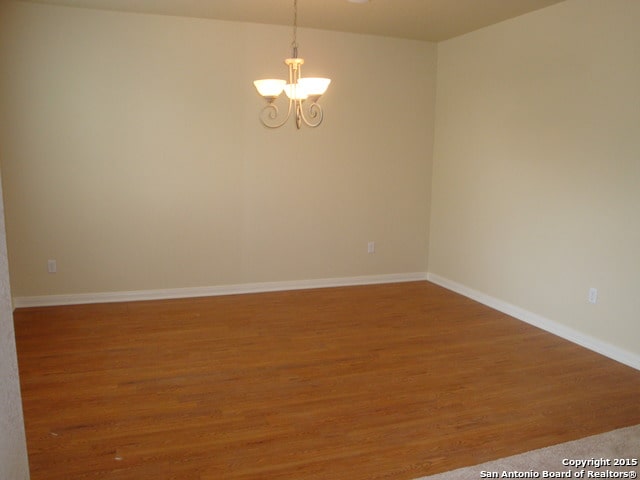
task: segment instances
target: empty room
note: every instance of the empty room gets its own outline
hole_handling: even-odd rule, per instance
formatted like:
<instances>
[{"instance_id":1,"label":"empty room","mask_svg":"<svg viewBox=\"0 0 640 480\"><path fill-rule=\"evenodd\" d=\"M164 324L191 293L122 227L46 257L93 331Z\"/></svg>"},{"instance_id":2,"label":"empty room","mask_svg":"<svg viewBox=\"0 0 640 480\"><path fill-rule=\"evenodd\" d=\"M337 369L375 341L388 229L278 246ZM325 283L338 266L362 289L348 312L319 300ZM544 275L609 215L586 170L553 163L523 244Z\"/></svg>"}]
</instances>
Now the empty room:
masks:
<instances>
[{"instance_id":1,"label":"empty room","mask_svg":"<svg viewBox=\"0 0 640 480\"><path fill-rule=\"evenodd\" d=\"M515 478L637 477L640 437L640 2L636 0L277 0L195 0L11 0L0 3L0 206L0 480L165 479L315 479L380 480Z\"/></svg>"}]
</instances>

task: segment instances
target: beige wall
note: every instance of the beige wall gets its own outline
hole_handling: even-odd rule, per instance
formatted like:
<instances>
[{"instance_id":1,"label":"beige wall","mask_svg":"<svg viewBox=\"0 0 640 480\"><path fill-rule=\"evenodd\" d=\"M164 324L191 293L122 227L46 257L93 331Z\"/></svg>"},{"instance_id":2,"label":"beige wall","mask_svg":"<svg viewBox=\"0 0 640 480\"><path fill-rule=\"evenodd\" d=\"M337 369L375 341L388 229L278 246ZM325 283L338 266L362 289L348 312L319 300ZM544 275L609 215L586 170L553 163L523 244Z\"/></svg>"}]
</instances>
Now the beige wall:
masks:
<instances>
[{"instance_id":1,"label":"beige wall","mask_svg":"<svg viewBox=\"0 0 640 480\"><path fill-rule=\"evenodd\" d=\"M252 80L267 75L285 75L284 58L290 55L291 28L183 18L105 12L11 2L0 30L0 118L6 127L0 133L13 294L17 297L60 294L158 289L389 274L426 271L435 80L436 45L428 43L301 29L298 37L307 75L331 75L333 82L323 101L326 121L320 128L295 131L293 123L278 131L267 131L256 118L263 101L253 90ZM59 273L47 275L47 259L57 259ZM367 241L376 241L376 254L367 256Z\"/></svg>"},{"instance_id":2,"label":"beige wall","mask_svg":"<svg viewBox=\"0 0 640 480\"><path fill-rule=\"evenodd\" d=\"M640 353L640 61L640 2L631 0L569 0L563 3L439 44L438 55L437 102L429 260L429 271L635 354ZM598 304L587 303L588 288L599 288Z\"/></svg>"}]
</instances>

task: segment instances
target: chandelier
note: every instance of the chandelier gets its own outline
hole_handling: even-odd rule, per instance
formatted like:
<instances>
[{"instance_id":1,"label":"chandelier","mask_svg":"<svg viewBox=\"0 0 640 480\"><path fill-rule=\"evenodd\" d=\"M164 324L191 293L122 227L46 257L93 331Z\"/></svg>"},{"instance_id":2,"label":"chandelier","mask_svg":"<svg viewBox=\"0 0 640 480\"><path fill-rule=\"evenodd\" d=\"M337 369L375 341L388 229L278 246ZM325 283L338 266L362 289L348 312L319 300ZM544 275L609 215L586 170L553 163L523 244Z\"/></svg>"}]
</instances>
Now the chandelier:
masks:
<instances>
[{"instance_id":1,"label":"chandelier","mask_svg":"<svg viewBox=\"0 0 640 480\"><path fill-rule=\"evenodd\" d=\"M319 98L325 93L331 81L330 78L302 77L301 68L304 63L304 59L298 57L297 29L297 0L294 0L294 14L292 50L292 57L285 59L284 63L288 66L288 80L276 79L261 79L253 82L259 94L266 100L267 104L261 111L259 118L264 126L270 128L278 128L283 126L294 111L296 126L299 130L302 124L311 127L318 127L323 121L323 112L321 106L317 103ZM283 91L289 99L287 115L280 115L280 111L275 103Z\"/></svg>"}]
</instances>

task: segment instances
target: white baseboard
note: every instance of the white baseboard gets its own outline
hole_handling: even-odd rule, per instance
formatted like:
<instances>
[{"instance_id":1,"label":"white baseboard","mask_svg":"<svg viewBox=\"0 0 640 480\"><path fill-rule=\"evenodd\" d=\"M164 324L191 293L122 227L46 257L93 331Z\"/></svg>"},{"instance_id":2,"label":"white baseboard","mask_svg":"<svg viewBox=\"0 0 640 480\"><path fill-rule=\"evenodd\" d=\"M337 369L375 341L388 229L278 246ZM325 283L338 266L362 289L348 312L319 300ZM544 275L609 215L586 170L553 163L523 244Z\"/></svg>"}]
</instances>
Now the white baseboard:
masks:
<instances>
[{"instance_id":1,"label":"white baseboard","mask_svg":"<svg viewBox=\"0 0 640 480\"><path fill-rule=\"evenodd\" d=\"M13 298L13 308L19 308L81 304L122 302L131 301L170 299L213 296L293 290L389 283L395 283L426 280L428 275L424 272L413 272L415 273L390 274L291 281L238 284L203 287L132 291L106 292L82 294L56 295L17 297Z\"/></svg>"},{"instance_id":2,"label":"white baseboard","mask_svg":"<svg viewBox=\"0 0 640 480\"><path fill-rule=\"evenodd\" d=\"M581 346L636 369L640 371L640 355L625 350L549 319L541 316L478 291L456 282L432 273L427 273L427 280L453 291L515 318L542 329Z\"/></svg>"}]
</instances>

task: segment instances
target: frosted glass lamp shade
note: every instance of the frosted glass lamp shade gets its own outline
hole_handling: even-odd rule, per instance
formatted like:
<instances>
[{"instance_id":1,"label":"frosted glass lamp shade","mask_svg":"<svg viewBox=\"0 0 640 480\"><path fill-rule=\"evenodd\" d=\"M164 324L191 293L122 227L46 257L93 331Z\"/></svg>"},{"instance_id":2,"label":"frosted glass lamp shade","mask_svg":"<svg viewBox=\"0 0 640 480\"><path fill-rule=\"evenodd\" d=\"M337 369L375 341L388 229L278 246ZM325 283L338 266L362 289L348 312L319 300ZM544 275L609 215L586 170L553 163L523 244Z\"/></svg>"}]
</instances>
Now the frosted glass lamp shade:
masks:
<instances>
[{"instance_id":1,"label":"frosted glass lamp shade","mask_svg":"<svg viewBox=\"0 0 640 480\"><path fill-rule=\"evenodd\" d=\"M280 95L285 87L287 81L279 79L263 79L254 81L254 85L260 95L266 98L270 98L274 99Z\"/></svg>"},{"instance_id":2,"label":"frosted glass lamp shade","mask_svg":"<svg viewBox=\"0 0 640 480\"><path fill-rule=\"evenodd\" d=\"M298 82L305 90L309 96L319 97L325 93L332 79L327 78L311 77L306 78L300 78Z\"/></svg>"},{"instance_id":3,"label":"frosted glass lamp shade","mask_svg":"<svg viewBox=\"0 0 640 480\"><path fill-rule=\"evenodd\" d=\"M304 87L299 83L294 84L286 84L284 88L285 93L290 99L295 100L304 100L309 96Z\"/></svg>"}]
</instances>

